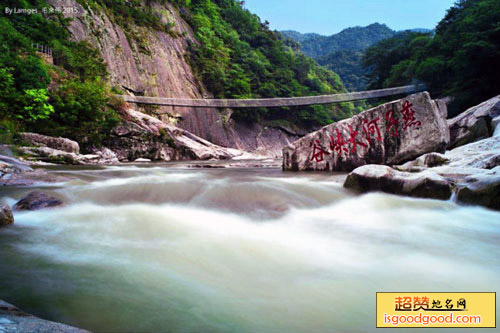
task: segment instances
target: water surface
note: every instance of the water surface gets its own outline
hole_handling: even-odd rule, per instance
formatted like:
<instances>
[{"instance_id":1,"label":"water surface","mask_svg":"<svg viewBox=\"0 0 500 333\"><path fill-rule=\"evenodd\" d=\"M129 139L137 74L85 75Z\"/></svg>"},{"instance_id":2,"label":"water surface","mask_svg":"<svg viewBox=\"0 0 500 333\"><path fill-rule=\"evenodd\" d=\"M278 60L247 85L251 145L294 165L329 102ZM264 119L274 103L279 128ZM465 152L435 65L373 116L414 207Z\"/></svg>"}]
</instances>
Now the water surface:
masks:
<instances>
[{"instance_id":1,"label":"water surface","mask_svg":"<svg viewBox=\"0 0 500 333\"><path fill-rule=\"evenodd\" d=\"M338 177L327 174L305 174L285 173L276 168L199 169L177 163L150 167L132 166L56 169L51 171L71 178L66 182L40 188L44 191L65 200L65 207L31 212L15 213L15 225L0 230L0 298L38 316L96 331L161 331L274 332L373 331L375 327L375 292L380 291L495 291L500 283L500 213L478 207L460 206L448 201L413 199L378 193L357 196L343 189ZM12 204L34 188L0 188L0 201Z\"/></svg>"}]
</instances>

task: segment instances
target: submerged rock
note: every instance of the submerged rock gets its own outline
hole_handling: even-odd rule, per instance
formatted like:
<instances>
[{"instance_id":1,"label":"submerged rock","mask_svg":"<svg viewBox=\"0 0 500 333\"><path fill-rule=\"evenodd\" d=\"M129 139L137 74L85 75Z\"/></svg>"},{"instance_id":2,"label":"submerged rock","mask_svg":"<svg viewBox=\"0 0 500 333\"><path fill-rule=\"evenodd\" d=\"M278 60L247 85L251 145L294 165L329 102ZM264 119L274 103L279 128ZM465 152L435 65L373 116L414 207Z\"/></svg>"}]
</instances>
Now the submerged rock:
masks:
<instances>
[{"instance_id":1,"label":"submerged rock","mask_svg":"<svg viewBox=\"0 0 500 333\"><path fill-rule=\"evenodd\" d=\"M347 176L343 187L363 193L365 192L378 191L389 193L425 198L444 199L450 198L452 191L452 186L451 182L436 174L423 172L414 174L395 170L389 166L379 165L366 165L356 169Z\"/></svg>"},{"instance_id":2,"label":"submerged rock","mask_svg":"<svg viewBox=\"0 0 500 333\"><path fill-rule=\"evenodd\" d=\"M18 173L22 172L33 171L33 169L28 165L24 162L20 160L13 157L2 155L0 155L0 175L1 177L1 173Z\"/></svg>"},{"instance_id":3,"label":"submerged rock","mask_svg":"<svg viewBox=\"0 0 500 333\"><path fill-rule=\"evenodd\" d=\"M11 210L9 206L5 205L0 205L0 227L3 226L9 225L14 223L14 218Z\"/></svg>"},{"instance_id":4,"label":"submerged rock","mask_svg":"<svg viewBox=\"0 0 500 333\"><path fill-rule=\"evenodd\" d=\"M393 164L413 159L425 153L438 151L443 153L449 142L448 126L444 117L444 111L440 111L435 101L431 100L429 93L425 92L411 95L405 98L378 106L363 112L351 118L331 124L296 141L283 150L283 169L292 171L311 170L340 171L350 171L360 166L368 164Z\"/></svg>"},{"instance_id":5,"label":"submerged rock","mask_svg":"<svg viewBox=\"0 0 500 333\"><path fill-rule=\"evenodd\" d=\"M24 312L15 306L0 300L0 332L4 333L17 332L49 333L85 333L89 331L66 325L41 319Z\"/></svg>"},{"instance_id":6,"label":"submerged rock","mask_svg":"<svg viewBox=\"0 0 500 333\"><path fill-rule=\"evenodd\" d=\"M486 173L482 175L470 176L465 178L462 186L457 189L457 200L464 203L481 205L493 209L500 210L500 167L496 167L490 174Z\"/></svg>"},{"instance_id":7,"label":"submerged rock","mask_svg":"<svg viewBox=\"0 0 500 333\"><path fill-rule=\"evenodd\" d=\"M75 141L66 138L58 137L52 137L39 134L35 133L31 133L25 132L20 134L22 140L32 145L40 147L47 147L65 152L78 154L80 150L79 144Z\"/></svg>"},{"instance_id":8,"label":"submerged rock","mask_svg":"<svg viewBox=\"0 0 500 333\"><path fill-rule=\"evenodd\" d=\"M50 207L54 207L62 205L64 203L58 199L48 195L42 192L37 191L33 191L26 196L20 200L14 205L14 209L19 210L36 210Z\"/></svg>"},{"instance_id":9,"label":"submerged rock","mask_svg":"<svg viewBox=\"0 0 500 333\"><path fill-rule=\"evenodd\" d=\"M22 161L12 157L0 155L0 186L20 186L33 185L39 183L47 183L67 180L65 177L49 174L45 171L40 169L33 169Z\"/></svg>"}]
</instances>

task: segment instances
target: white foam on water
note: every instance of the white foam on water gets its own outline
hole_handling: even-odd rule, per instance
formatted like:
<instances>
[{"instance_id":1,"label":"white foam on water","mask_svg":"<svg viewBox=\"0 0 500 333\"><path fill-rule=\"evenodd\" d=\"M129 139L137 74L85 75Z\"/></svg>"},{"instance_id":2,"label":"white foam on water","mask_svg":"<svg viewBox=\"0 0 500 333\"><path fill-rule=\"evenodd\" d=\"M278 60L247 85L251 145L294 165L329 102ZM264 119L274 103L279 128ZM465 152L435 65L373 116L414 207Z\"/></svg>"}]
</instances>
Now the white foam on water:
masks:
<instances>
[{"instance_id":1,"label":"white foam on water","mask_svg":"<svg viewBox=\"0 0 500 333\"><path fill-rule=\"evenodd\" d=\"M193 171L193 176L184 178L184 174L144 175L87 184L96 196L114 186L134 188L145 182L164 182L174 184L179 178L207 184L190 202L136 203L102 203L91 201L74 203L60 208L32 212L16 213L15 235L5 241L19 256L20 266L25 258L38 258L48 270L44 275L34 269L35 285L43 285L35 276L51 276L51 269L57 269L58 279L75 274L85 275L85 270L92 268L92 281L84 283L71 279L71 288L59 288L57 295L65 295L75 311L74 316L84 315L99 323L94 329L109 330L118 326L146 330L162 328L193 330L242 331L322 331L341 329L371 330L374 324L374 296L376 291L480 291L495 290L500 279L500 267L497 257L500 250L500 213L478 207L461 207L452 202L398 197L381 193L353 196L327 183L298 180L286 181L276 178L257 175L241 178L240 174L210 179L205 172ZM259 192L264 199L293 203L278 216L256 219L250 212L223 209L239 199L258 203ZM78 300L98 294L104 305L121 299L119 308L108 307L105 319L95 303L87 304ZM275 210L276 206L262 203L262 210ZM148 322L138 322L138 318L149 318ZM129 319L121 314L130 310ZM165 190L152 186L151 191Z\"/></svg>"}]
</instances>

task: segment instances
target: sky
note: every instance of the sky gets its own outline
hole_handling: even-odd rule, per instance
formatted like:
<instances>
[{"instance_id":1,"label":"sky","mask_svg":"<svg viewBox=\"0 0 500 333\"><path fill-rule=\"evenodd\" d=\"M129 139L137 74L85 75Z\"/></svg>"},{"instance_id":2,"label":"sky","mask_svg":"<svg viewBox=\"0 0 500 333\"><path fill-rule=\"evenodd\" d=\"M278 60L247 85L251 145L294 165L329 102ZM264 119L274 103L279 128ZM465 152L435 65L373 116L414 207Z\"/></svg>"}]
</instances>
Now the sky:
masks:
<instances>
[{"instance_id":1,"label":"sky","mask_svg":"<svg viewBox=\"0 0 500 333\"><path fill-rule=\"evenodd\" d=\"M456 0L245 0L245 8L258 15L262 21L269 20L271 29L282 30L294 30L304 33L312 32L327 35L337 33L346 28L356 26L365 26L375 22L384 23L394 30L403 30L415 28L424 28L433 29L440 20L445 16L446 10L454 4Z\"/></svg>"}]
</instances>

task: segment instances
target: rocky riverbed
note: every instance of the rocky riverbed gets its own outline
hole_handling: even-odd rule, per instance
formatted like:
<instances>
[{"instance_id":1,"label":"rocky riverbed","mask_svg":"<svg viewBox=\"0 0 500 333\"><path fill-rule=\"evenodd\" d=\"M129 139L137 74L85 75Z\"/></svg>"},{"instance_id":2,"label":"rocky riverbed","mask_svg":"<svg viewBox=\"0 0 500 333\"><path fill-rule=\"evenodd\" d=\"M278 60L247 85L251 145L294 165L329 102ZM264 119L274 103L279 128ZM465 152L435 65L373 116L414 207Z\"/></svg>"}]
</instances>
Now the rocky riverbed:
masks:
<instances>
[{"instance_id":1,"label":"rocky riverbed","mask_svg":"<svg viewBox=\"0 0 500 333\"><path fill-rule=\"evenodd\" d=\"M447 120L446 104L442 101L432 101L428 93L420 93L367 110L354 117L326 126L318 131L309 134L283 149L283 170L302 171L320 170L325 171L351 171L347 177L344 186L357 192L381 191L400 195L447 200L451 198L465 204L478 204L494 209L500 209L500 109L500 96L495 97L466 111L455 118Z\"/></svg>"},{"instance_id":2,"label":"rocky riverbed","mask_svg":"<svg viewBox=\"0 0 500 333\"><path fill-rule=\"evenodd\" d=\"M479 105L472 108L455 118L448 121L451 137L448 149L444 154L434 153L424 154L416 159L401 165L390 166L374 165L366 165L356 169L349 174L344 186L360 192L377 191L420 197L447 199L451 197L461 203L482 205L494 209L500 209L500 126L500 97L497 96Z\"/></svg>"}]
</instances>

